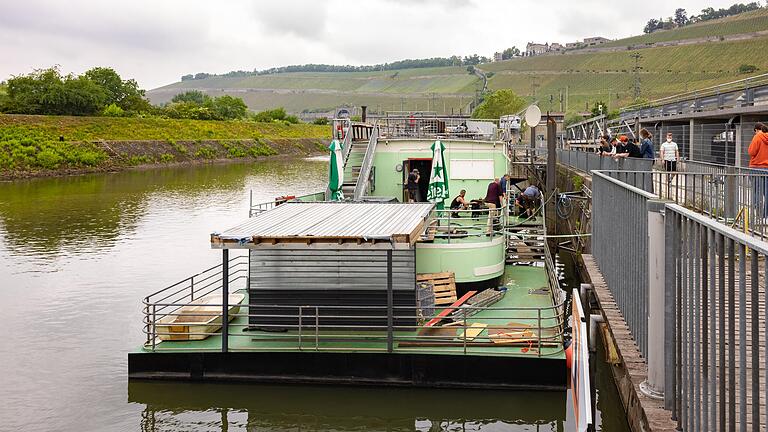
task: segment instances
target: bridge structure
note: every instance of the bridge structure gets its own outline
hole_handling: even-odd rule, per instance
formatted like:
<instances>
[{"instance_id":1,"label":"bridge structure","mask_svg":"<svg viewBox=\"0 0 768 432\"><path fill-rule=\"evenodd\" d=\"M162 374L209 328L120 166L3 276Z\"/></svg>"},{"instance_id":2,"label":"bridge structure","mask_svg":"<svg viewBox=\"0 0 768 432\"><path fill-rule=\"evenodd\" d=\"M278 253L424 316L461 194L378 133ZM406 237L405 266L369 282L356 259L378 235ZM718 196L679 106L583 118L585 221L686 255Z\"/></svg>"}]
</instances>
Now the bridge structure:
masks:
<instances>
[{"instance_id":1,"label":"bridge structure","mask_svg":"<svg viewBox=\"0 0 768 432\"><path fill-rule=\"evenodd\" d=\"M565 148L590 151L599 146L599 136L625 134L636 139L642 127L652 133L656 151L668 133L672 133L684 159L746 168L749 160L747 149L753 134L754 123L768 121L768 73L723 84L684 93L624 108L618 118L609 120L604 116L595 117L567 126Z\"/></svg>"},{"instance_id":2,"label":"bridge structure","mask_svg":"<svg viewBox=\"0 0 768 432\"><path fill-rule=\"evenodd\" d=\"M560 168L583 177L591 192L591 249L582 254L591 285L589 292L609 330L605 331L617 351L621 366L612 369L633 430L670 431L765 431L768 424L768 387L766 383L768 319L766 261L768 257L768 174L763 171L712 163L686 162L677 174L654 170L651 160L629 159L620 161L579 150L559 149L557 153Z\"/></svg>"}]
</instances>

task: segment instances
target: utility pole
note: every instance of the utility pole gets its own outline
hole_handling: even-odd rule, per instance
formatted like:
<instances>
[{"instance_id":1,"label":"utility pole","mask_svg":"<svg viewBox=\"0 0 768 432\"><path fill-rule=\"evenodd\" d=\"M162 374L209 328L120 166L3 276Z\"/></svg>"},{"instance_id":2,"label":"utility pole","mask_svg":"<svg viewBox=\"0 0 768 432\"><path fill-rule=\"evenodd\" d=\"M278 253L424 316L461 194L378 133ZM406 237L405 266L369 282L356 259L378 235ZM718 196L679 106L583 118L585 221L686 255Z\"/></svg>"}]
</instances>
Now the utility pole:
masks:
<instances>
[{"instance_id":1,"label":"utility pole","mask_svg":"<svg viewBox=\"0 0 768 432\"><path fill-rule=\"evenodd\" d=\"M639 60L643 58L641 54L637 52L635 52L630 55L635 61L635 64L633 69L634 79L634 96L635 100L640 99L641 89L640 75L639 73L641 69L639 65Z\"/></svg>"},{"instance_id":2,"label":"utility pole","mask_svg":"<svg viewBox=\"0 0 768 432\"><path fill-rule=\"evenodd\" d=\"M559 89L559 102L560 112L562 113L564 112L563 109L563 88Z\"/></svg>"}]
</instances>

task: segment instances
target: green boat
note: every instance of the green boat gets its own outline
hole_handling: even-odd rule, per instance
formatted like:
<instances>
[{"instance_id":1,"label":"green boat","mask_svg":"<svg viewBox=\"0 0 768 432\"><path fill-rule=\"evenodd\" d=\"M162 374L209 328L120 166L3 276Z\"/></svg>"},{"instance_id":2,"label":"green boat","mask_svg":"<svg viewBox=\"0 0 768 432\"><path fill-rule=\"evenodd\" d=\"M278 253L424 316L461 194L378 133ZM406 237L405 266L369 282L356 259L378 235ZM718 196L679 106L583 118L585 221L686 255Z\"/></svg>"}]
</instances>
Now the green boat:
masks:
<instances>
[{"instance_id":1,"label":"green boat","mask_svg":"<svg viewBox=\"0 0 768 432\"><path fill-rule=\"evenodd\" d=\"M567 379L564 344L565 300L547 244L543 207L534 217L518 218L511 197L528 181L523 175L508 182L507 199L499 209L489 208L483 202L489 183L516 168L514 151L495 121L409 115L382 117L371 123L355 123L345 119L334 120L334 133L340 147L333 159L343 164L342 201L327 201L340 195L338 188L300 197L282 197L272 202L253 204L248 218L210 235L211 247L222 252L221 263L144 298L144 344L128 355L130 379L175 379L410 386L565 389ZM198 321L220 323L219 328L174 327L164 324L181 314L190 321L189 304L214 294L220 303L214 312L199 313ZM451 195L427 202L431 179ZM449 203L464 189L469 208L451 209ZM224 292L242 294L236 309ZM415 169L422 175L416 183L408 177Z\"/></svg>"}]
</instances>

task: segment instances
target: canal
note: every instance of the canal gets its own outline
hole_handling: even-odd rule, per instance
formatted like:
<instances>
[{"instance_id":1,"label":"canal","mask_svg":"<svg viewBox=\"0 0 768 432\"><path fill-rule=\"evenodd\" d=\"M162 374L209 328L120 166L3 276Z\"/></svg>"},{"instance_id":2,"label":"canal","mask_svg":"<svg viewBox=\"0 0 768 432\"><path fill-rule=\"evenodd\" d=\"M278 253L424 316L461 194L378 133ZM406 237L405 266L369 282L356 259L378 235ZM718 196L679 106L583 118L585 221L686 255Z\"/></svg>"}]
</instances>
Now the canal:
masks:
<instances>
[{"instance_id":1,"label":"canal","mask_svg":"<svg viewBox=\"0 0 768 432\"><path fill-rule=\"evenodd\" d=\"M324 188L327 164L326 160L271 161L261 163L194 166L0 183L0 304L4 331L0 346L0 430L55 430L59 431L118 430L167 431L301 430L474 431L570 431L573 427L567 393L453 390L402 389L127 382L127 352L141 345L141 297L218 262L220 255L209 248L209 234L247 216L249 190L253 191L255 201L266 201L283 194L303 194ZM602 353L598 351L597 384L598 429L605 431L627 431L626 421Z\"/></svg>"}]
</instances>

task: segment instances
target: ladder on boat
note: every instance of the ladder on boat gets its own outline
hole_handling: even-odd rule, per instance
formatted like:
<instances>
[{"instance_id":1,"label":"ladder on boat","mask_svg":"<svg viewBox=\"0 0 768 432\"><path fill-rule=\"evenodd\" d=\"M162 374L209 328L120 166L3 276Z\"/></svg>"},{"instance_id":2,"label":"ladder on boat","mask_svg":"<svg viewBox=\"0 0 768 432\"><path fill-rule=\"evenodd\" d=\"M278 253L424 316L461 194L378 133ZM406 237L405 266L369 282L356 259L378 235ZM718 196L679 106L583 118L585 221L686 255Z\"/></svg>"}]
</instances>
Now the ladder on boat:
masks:
<instances>
[{"instance_id":1,"label":"ladder on boat","mask_svg":"<svg viewBox=\"0 0 768 432\"><path fill-rule=\"evenodd\" d=\"M372 125L360 124L352 124L347 131L347 135L344 142L344 181L342 185L342 190L346 199L352 199L357 201L363 198L369 191L373 165L373 160L378 140L378 128L376 124Z\"/></svg>"},{"instance_id":2,"label":"ladder on boat","mask_svg":"<svg viewBox=\"0 0 768 432\"><path fill-rule=\"evenodd\" d=\"M506 228L507 238L507 251L506 262L509 264L526 265L536 265L545 261L546 252L546 233L542 215L530 220L517 219L512 217Z\"/></svg>"}]
</instances>

